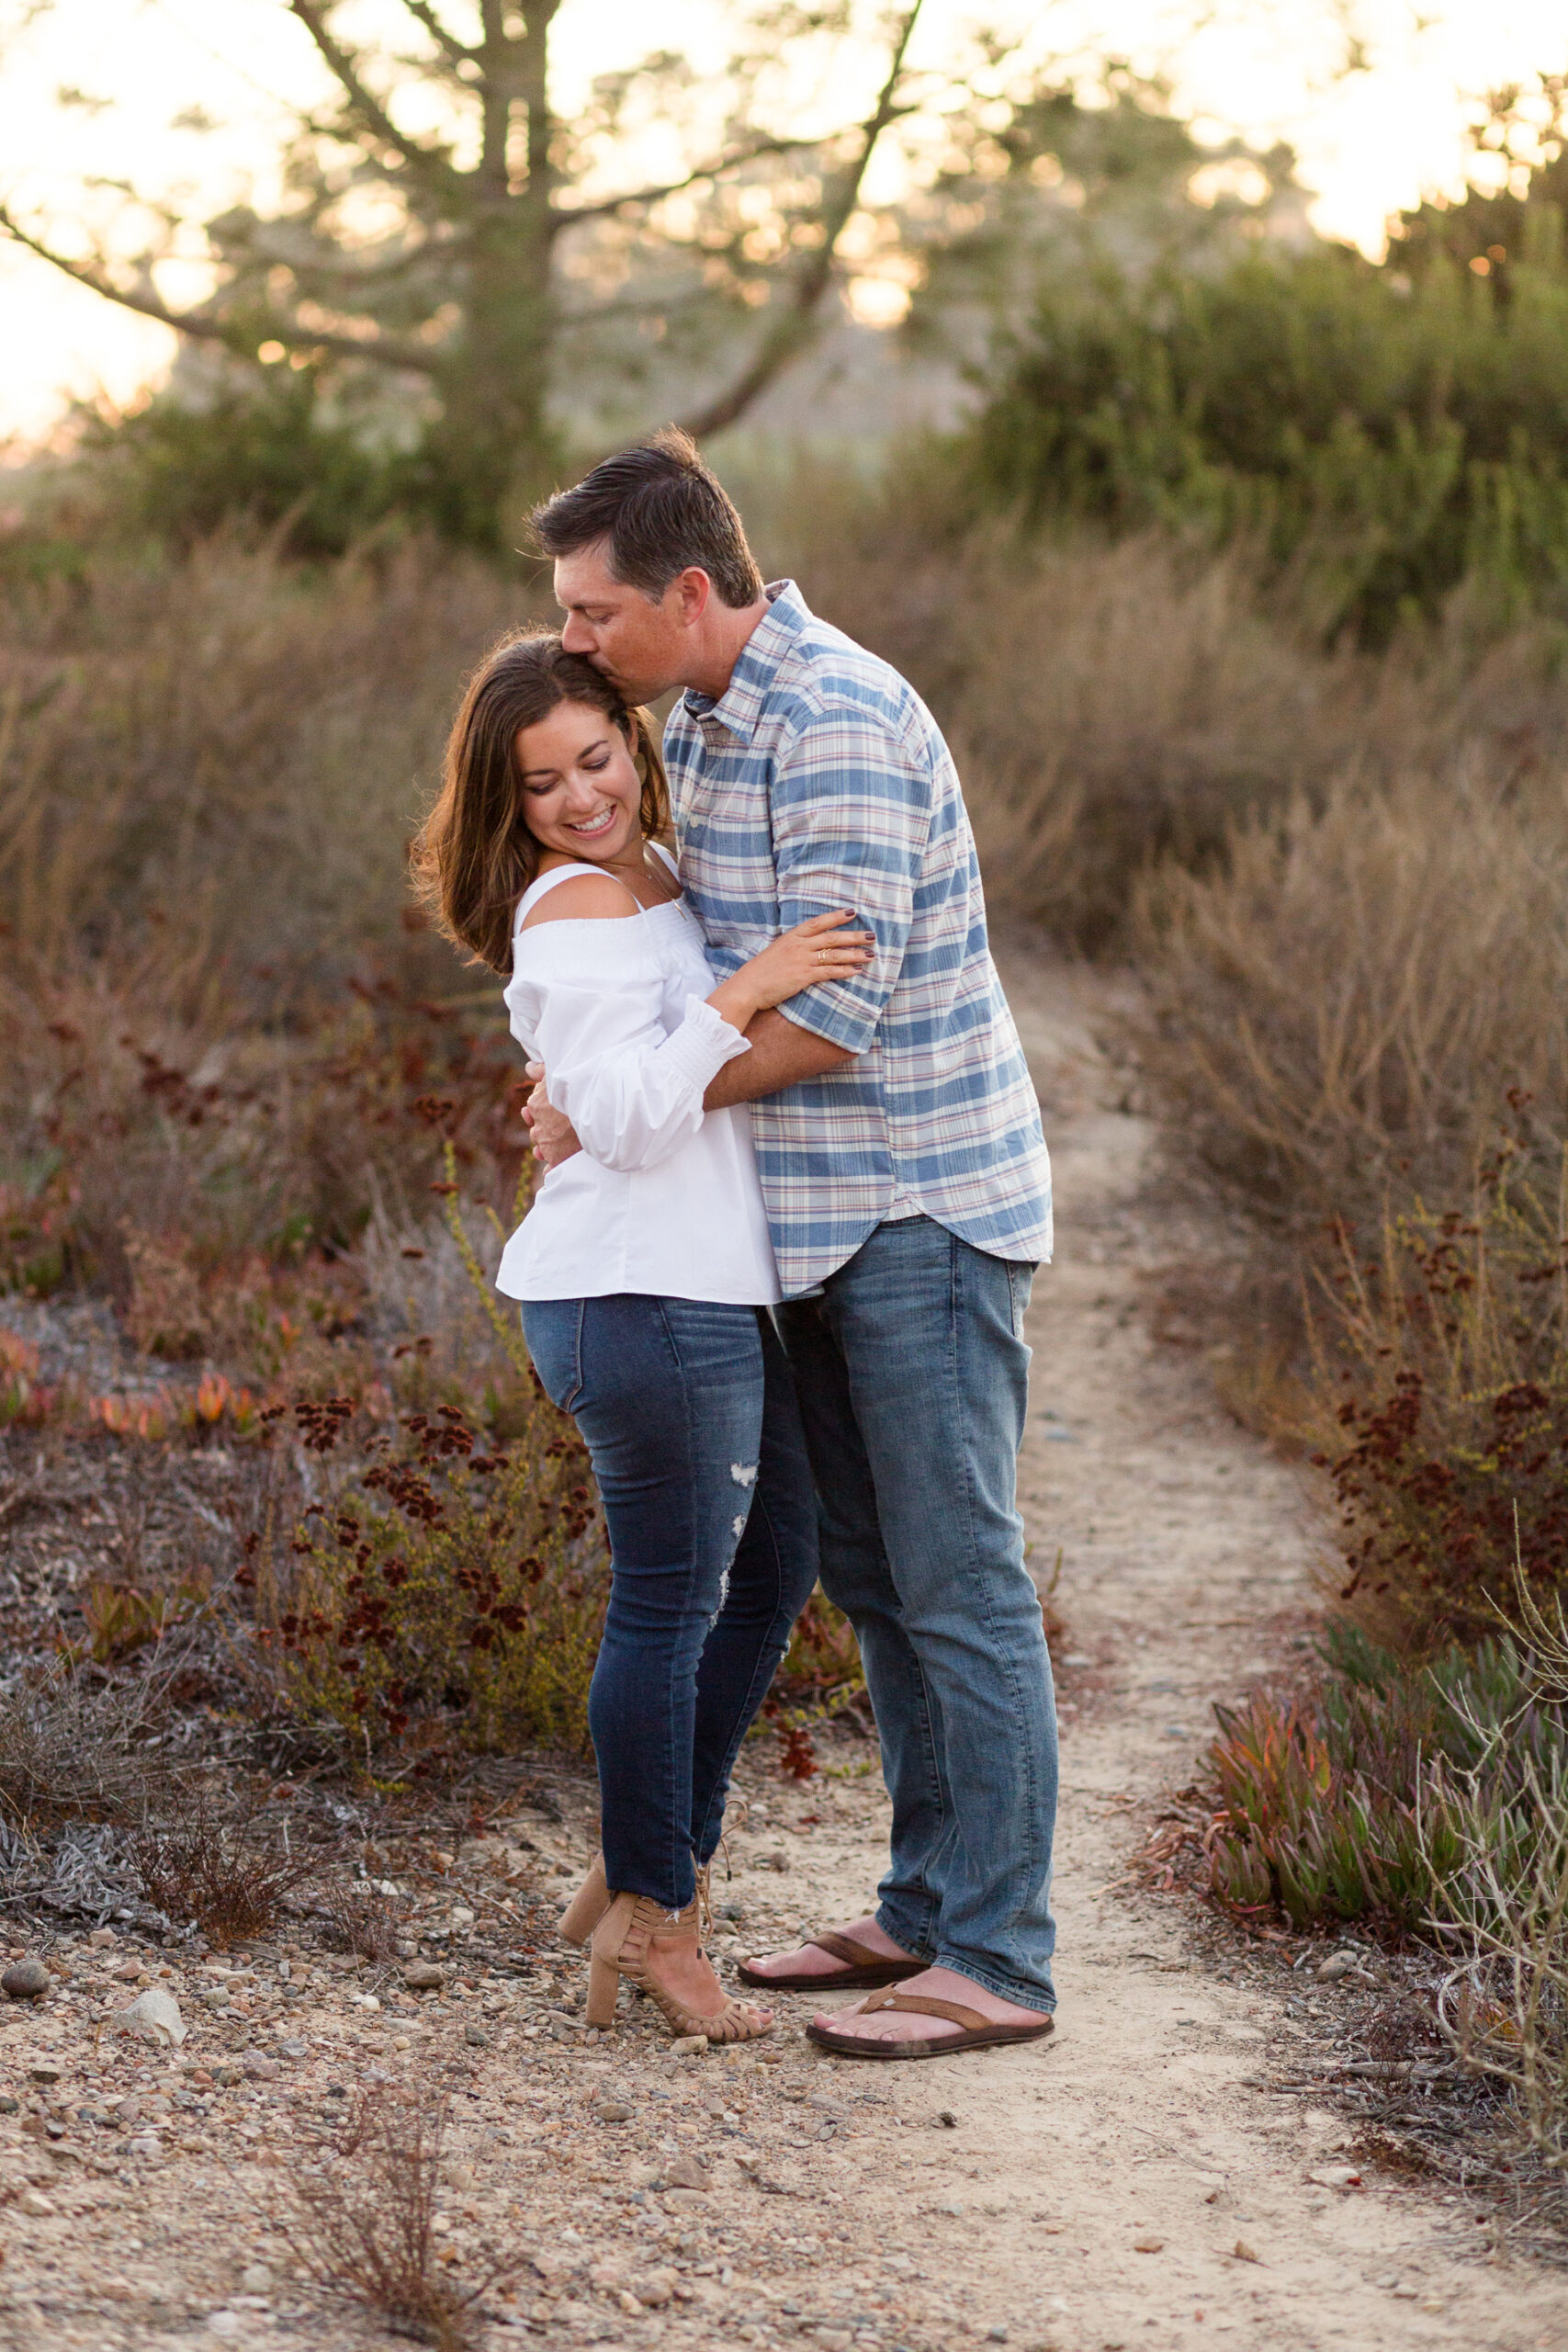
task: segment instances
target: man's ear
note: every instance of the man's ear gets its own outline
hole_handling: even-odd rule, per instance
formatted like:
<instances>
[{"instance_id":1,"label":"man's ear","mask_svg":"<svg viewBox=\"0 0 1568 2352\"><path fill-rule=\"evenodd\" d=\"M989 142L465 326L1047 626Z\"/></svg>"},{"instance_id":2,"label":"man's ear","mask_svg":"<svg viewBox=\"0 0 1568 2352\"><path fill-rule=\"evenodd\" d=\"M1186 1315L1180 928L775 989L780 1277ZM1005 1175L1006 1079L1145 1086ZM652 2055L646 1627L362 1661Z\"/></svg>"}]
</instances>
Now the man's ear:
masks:
<instances>
[{"instance_id":1,"label":"man's ear","mask_svg":"<svg viewBox=\"0 0 1568 2352\"><path fill-rule=\"evenodd\" d=\"M701 620L708 607L712 594L712 584L709 575L700 567L691 566L684 569L671 584L671 593L675 599L675 613L681 626L691 628Z\"/></svg>"}]
</instances>

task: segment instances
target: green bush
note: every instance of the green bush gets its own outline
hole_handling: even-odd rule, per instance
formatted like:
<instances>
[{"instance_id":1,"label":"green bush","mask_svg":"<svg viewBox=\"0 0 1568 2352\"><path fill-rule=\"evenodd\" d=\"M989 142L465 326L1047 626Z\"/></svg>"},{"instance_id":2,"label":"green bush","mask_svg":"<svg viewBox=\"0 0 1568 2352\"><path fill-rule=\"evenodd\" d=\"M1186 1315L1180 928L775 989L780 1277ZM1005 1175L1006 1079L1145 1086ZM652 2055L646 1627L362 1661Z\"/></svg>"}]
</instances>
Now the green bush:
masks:
<instances>
[{"instance_id":1,"label":"green bush","mask_svg":"<svg viewBox=\"0 0 1568 2352\"><path fill-rule=\"evenodd\" d=\"M1568 584L1568 282L1555 208L1534 208L1528 252L1511 270L1507 302L1459 263L1435 256L1415 278L1338 248L1254 254L1216 274L1164 272L1141 280L1105 269L1092 283L1048 288L1031 334L1010 356L963 453L979 498L1041 515L1083 515L1124 532L1160 524L1219 539L1243 536L1263 548L1277 573L1293 566L1308 605L1331 638L1347 629L1363 643L1384 643L1404 618L1435 616L1461 582L1473 582L1497 621L1514 616Z\"/></svg>"},{"instance_id":2,"label":"green bush","mask_svg":"<svg viewBox=\"0 0 1568 2352\"><path fill-rule=\"evenodd\" d=\"M1230 1908L1285 1917L1296 1928L1360 1919L1398 1936L1427 1926L1441 1891L1461 1870L1482 1821L1505 1884L1529 1867L1531 1844L1544 1830L1529 1795L1533 1780L1558 1786L1568 1765L1568 1708L1538 1688L1530 1660L1508 1636L1446 1653L1419 1668L1379 1648L1344 1621L1329 1621L1322 1672L1307 1692L1291 1702L1260 1693L1241 1709L1215 1709L1221 1730L1208 1755L1217 1803L1207 1842L1212 1891Z\"/></svg>"},{"instance_id":3,"label":"green bush","mask_svg":"<svg viewBox=\"0 0 1568 2352\"><path fill-rule=\"evenodd\" d=\"M142 536L186 548L238 519L279 534L291 552L305 557L340 556L371 526L415 503L408 461L372 440L355 422L336 414L323 398L316 370L281 368L227 376L200 401L165 391L122 413L96 413L87 418L80 443L85 476L105 504L107 521Z\"/></svg>"}]
</instances>

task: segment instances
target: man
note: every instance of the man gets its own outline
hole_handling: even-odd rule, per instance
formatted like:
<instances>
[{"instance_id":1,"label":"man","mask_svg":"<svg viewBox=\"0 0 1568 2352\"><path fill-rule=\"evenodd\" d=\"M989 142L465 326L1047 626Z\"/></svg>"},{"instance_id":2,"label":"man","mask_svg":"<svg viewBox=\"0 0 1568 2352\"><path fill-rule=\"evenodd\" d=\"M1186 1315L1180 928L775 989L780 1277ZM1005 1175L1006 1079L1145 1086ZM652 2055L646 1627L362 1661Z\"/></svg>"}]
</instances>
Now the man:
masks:
<instances>
[{"instance_id":1,"label":"man","mask_svg":"<svg viewBox=\"0 0 1568 2352\"><path fill-rule=\"evenodd\" d=\"M988 951L977 863L953 762L931 716L897 672L813 616L792 582L764 588L732 503L684 435L668 431L604 462L533 517L567 616L563 637L637 704L683 687L665 734L684 890L724 972L810 914L849 907L877 939L866 975L820 985L761 1017L705 1098L710 1108L749 1100L784 1299L777 1322L794 1368L820 1500L822 1586L855 1627L877 1723L893 1814L891 1861L875 1914L740 1972L759 1987L871 1989L866 2001L815 2018L812 2039L852 2055L917 2057L1049 2032L1054 2004L1048 1897L1056 1789L1056 1720L1038 1598L1025 1568L1014 1487L1030 1355L1021 1335L1033 1267L1050 1252L1049 1167L1033 1090ZM532 1107L536 1146L551 1165L577 1145L540 1094Z\"/></svg>"}]
</instances>

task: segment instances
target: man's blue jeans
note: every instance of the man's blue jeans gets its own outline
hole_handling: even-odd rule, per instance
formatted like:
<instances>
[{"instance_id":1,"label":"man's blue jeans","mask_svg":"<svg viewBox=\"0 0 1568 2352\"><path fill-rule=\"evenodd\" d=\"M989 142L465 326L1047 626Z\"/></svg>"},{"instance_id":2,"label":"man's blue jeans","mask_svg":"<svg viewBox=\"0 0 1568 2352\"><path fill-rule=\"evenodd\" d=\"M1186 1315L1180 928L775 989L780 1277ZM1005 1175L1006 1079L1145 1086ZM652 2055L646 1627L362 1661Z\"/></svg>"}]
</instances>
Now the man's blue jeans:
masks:
<instances>
[{"instance_id":1,"label":"man's blue jeans","mask_svg":"<svg viewBox=\"0 0 1568 2352\"><path fill-rule=\"evenodd\" d=\"M894 1806L890 1868L880 1887L879 1924L906 1951L962 1973L1002 1997L1042 2011L1055 2007L1050 1968L1055 1933L1048 1905L1057 1782L1055 1705L1038 1595L1026 1568L1015 1491L1030 1353L1021 1336L1032 1269L981 1252L922 1216L881 1225L815 1296L787 1302L776 1314L795 1381L818 1497L822 1587L855 1628L880 1734L885 1778Z\"/></svg>"},{"instance_id":2,"label":"man's blue jeans","mask_svg":"<svg viewBox=\"0 0 1568 2352\"><path fill-rule=\"evenodd\" d=\"M610 1888L651 1896L673 1912L693 1900L695 1866L707 1860L719 1841L730 1769L818 1574L816 1501L789 1369L767 1314L751 1306L628 1294L525 1304L521 1314L529 1351L547 1394L575 1419L590 1452L612 1542L612 1593L590 1694L590 1725L600 1771L603 1849Z\"/></svg>"}]
</instances>

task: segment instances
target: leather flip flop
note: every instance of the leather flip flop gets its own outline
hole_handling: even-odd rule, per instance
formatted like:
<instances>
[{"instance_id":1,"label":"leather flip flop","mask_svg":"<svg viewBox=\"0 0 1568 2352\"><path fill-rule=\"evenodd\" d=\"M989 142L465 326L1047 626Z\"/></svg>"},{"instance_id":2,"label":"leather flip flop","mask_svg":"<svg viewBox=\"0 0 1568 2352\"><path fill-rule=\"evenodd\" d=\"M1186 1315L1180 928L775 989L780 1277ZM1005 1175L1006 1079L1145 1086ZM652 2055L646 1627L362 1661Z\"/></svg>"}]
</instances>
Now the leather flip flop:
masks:
<instances>
[{"instance_id":1,"label":"leather flip flop","mask_svg":"<svg viewBox=\"0 0 1568 2352\"><path fill-rule=\"evenodd\" d=\"M1003 2025L965 2006L926 1996L904 1994L890 1989L879 1998L867 2000L840 2014L849 2018L890 2010L924 2014L947 2019L964 2029L957 2034L936 2040L868 2040L837 2028L812 2023L807 2027L807 2038L816 2045L835 2054L875 2060L915 2060L939 2057L968 2050L1043 2040L1054 2031L1054 2019L1046 2014L1030 2026Z\"/></svg>"},{"instance_id":2,"label":"leather flip flop","mask_svg":"<svg viewBox=\"0 0 1568 2352\"><path fill-rule=\"evenodd\" d=\"M776 1991L824 1991L879 1988L896 1984L924 1972L930 1962L910 1958L890 1958L837 1931L826 1930L808 1939L808 1947L821 1950L845 1963L842 1970L829 1973L795 1973L788 1974L763 1974L743 1962L737 1966L739 1981L750 1987Z\"/></svg>"}]
</instances>

